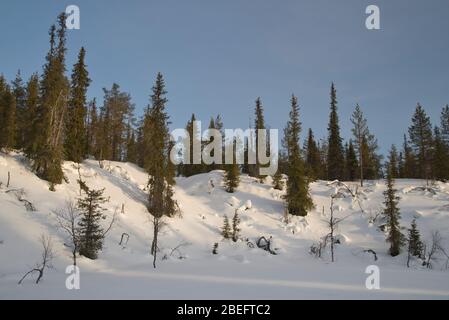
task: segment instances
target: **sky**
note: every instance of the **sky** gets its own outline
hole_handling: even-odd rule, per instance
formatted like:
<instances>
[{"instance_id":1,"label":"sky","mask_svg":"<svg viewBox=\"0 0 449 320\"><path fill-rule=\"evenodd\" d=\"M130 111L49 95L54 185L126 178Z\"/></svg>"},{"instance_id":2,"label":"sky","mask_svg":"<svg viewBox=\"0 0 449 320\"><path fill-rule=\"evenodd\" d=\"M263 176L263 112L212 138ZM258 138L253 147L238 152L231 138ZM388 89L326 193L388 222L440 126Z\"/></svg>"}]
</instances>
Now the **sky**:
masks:
<instances>
[{"instance_id":1,"label":"sky","mask_svg":"<svg viewBox=\"0 0 449 320\"><path fill-rule=\"evenodd\" d=\"M254 100L260 96L264 105L266 122L270 128L282 129L288 119L291 93L299 97L304 140L307 128L312 128L319 139L327 135L330 84L336 83L342 137L350 138L350 115L358 102L367 117L371 132L377 136L383 153L393 144L401 144L416 105L419 101L437 126L442 107L449 102L449 0L420 1L416 0L282 0L197 0L177 1L59 0L0 0L0 72L11 81L19 68L26 79L34 72L41 72L48 46L48 29L56 20L57 15L69 5L78 5L81 15L81 29L68 31L68 52L67 63L69 75L81 45L87 49L86 61L92 82L87 95L103 103L103 87L110 88L115 81L123 90L130 93L139 116L148 104L151 91L157 72L162 72L165 77L169 101L167 107L174 128L183 128L193 112L206 126L211 116L221 114L226 128L247 128L253 119ZM377 5L380 9L380 30L368 30L365 26L367 5Z\"/></svg>"}]
</instances>

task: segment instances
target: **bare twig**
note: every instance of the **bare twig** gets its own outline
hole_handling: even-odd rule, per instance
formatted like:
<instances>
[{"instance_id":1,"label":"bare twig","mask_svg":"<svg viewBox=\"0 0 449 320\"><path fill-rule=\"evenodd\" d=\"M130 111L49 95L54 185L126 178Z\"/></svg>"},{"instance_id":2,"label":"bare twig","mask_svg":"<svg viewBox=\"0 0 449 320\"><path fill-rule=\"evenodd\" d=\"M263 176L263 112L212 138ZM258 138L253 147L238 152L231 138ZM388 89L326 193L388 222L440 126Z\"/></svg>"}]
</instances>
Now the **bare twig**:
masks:
<instances>
[{"instance_id":1,"label":"bare twig","mask_svg":"<svg viewBox=\"0 0 449 320\"><path fill-rule=\"evenodd\" d=\"M78 251L79 247L79 234L78 223L81 216L81 213L77 210L76 206L73 201L67 201L65 209L54 212L56 216L58 223L59 227L66 232L69 237L70 241L70 246L72 249L72 254L73 264L75 267L77 263L77 259L76 255Z\"/></svg>"},{"instance_id":2,"label":"bare twig","mask_svg":"<svg viewBox=\"0 0 449 320\"><path fill-rule=\"evenodd\" d=\"M54 257L53 248L53 242L51 236L41 235L40 242L42 246L42 258L41 263L36 265L36 267L27 272L19 281L18 284L22 284L23 281L27 276L36 272L38 273L38 277L35 283L38 284L42 278L46 269L52 268L51 263Z\"/></svg>"}]
</instances>

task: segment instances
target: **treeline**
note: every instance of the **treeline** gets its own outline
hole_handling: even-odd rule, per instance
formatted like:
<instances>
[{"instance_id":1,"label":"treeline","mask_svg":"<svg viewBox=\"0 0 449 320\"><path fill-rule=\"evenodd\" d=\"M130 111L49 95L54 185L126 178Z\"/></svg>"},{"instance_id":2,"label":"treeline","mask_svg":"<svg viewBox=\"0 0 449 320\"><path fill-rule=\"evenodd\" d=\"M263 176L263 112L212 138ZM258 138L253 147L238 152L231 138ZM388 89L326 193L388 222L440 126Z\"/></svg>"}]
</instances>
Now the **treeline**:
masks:
<instances>
[{"instance_id":1,"label":"treeline","mask_svg":"<svg viewBox=\"0 0 449 320\"><path fill-rule=\"evenodd\" d=\"M168 130L169 120L164 108L167 101L163 76L158 74L150 103L141 117L137 118L130 94L122 91L117 83L109 89L105 89L102 103L98 107L96 99L88 102L87 91L91 82L85 61L87 52L84 47L80 49L77 61L72 68L70 78L66 76L66 36L65 15L61 14L56 25L51 27L49 32L50 46L42 73L32 75L25 83L19 72L11 84L0 75L0 148L23 150L32 161L33 169L39 177L48 181L52 190L63 181L62 161L67 160L79 163L90 156L98 160L126 161L134 163L154 173L154 153L155 149L162 148L164 177L171 179L177 175L189 176L221 168L226 171L228 192L233 192L238 186L238 175L243 172L262 181L266 178L258 173L261 166L258 158L255 164L248 164L248 150L253 147L257 155L258 135L252 142L255 147L250 146L249 138L245 140L245 163L241 166L203 163L173 165L168 160L169 140L166 134L156 142L152 140L158 133L154 130ZM316 179L353 181L360 180L362 186L365 179L377 179L384 176L385 168L376 138L369 129L367 120L360 106L356 105L350 120L352 124L352 138L347 141L343 140L340 130L336 87L332 84L330 94L330 109L327 139L317 139L311 129L307 129L307 135L302 147L300 142L302 130L297 97L292 96L289 120L284 130L278 173L273 177L275 188L282 188L282 174L288 175L287 188L291 194L302 194L305 199L309 188L303 186ZM412 119L411 125L401 147L393 146L387 161L392 167L392 175L396 178L412 178L449 180L449 105L442 109L440 125L433 127L423 107L418 104ZM267 129L262 99L255 100L253 129ZM193 113L185 128L190 134L190 145L193 149L193 139L200 139L201 134L194 125L196 118ZM223 131L224 127L221 115L211 117L208 128ZM307 199L300 203L306 207L299 209L290 208L292 212L303 212L310 206ZM212 141L200 142L203 148ZM191 149L190 155L192 163L194 155ZM268 137L265 143L270 144Z\"/></svg>"}]
</instances>

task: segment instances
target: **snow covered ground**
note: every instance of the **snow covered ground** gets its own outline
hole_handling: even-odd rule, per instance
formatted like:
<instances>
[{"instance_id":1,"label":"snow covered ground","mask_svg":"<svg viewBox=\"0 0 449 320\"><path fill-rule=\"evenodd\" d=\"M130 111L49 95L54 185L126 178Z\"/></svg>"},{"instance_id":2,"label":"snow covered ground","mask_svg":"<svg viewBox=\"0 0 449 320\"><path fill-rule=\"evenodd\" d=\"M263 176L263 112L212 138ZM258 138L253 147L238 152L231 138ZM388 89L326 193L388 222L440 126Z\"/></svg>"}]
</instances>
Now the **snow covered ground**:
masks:
<instances>
[{"instance_id":1,"label":"snow covered ground","mask_svg":"<svg viewBox=\"0 0 449 320\"><path fill-rule=\"evenodd\" d=\"M88 160L83 163L80 170L83 179L93 188L105 188L105 195L110 198L105 226L109 223L115 209L124 206L125 214L120 213L116 224L109 234L98 260L79 259L81 290L66 290L66 267L71 264L70 249L65 246L66 236L58 227L54 211L63 208L66 201L79 195L77 165L65 162L63 170L69 182L56 187L56 192L49 192L47 184L32 173L25 158L15 153L8 155L0 153L0 288L0 299L32 298L85 299L97 298L142 299L362 299L449 299L449 271L446 267L447 258L441 256L432 270L426 269L414 261L410 268L406 267L407 254L393 258L389 256L384 234L377 227L379 219L372 221L382 208L384 186L383 181L369 181L361 191L362 214L357 201L348 196L335 201L336 216L347 217L339 226L338 233L341 244L336 245L336 262L331 263L328 250L320 260L308 253L311 246L328 232L324 221L329 214L330 198L336 187L321 180L310 185L316 208L305 218L292 218L288 226L283 220L283 205L279 191L272 190L269 178L264 185L242 175L239 190L234 194L227 194L221 185L223 172L217 171L188 178L178 178L175 192L183 215L169 220L160 237L160 250L157 269L153 269L149 250L152 238L152 227L145 207L147 175L139 168L129 163L106 162L103 170L96 161ZM444 246L449 249L449 184L438 183L432 192L413 189L424 184L418 180L398 180L395 188L399 189L402 227L408 227L415 217L424 240L429 244L432 231L438 230L444 238ZM241 236L254 243L259 236L272 237L279 255L273 255L261 249L249 247L245 240L235 243L222 240L220 233L224 214L231 218L235 207L241 207ZM38 239L41 234L50 234L54 239L56 255L54 269L46 271L43 281L37 286L30 277L20 286L16 282L40 259L41 251ZM378 265L380 272L380 290L368 290L364 284L368 276L365 272L368 265ZM37 211L29 211L19 199L31 201ZM119 245L122 233L128 233L131 237L126 245ZM17 191L7 192L6 184L8 170L12 174L9 188ZM378 262L368 253L364 253L365 248L377 251ZM212 178L216 188L209 194L208 182ZM218 255L212 255L213 244L219 242Z\"/></svg>"}]
</instances>

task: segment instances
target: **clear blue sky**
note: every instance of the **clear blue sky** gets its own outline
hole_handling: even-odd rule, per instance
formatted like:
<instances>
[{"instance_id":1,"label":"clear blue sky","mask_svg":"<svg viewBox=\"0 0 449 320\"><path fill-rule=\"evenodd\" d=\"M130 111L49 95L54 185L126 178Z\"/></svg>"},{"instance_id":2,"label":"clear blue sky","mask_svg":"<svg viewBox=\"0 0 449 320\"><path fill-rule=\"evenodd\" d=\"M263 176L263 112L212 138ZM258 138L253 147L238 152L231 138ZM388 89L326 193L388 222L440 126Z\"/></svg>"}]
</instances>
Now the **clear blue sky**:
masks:
<instances>
[{"instance_id":1,"label":"clear blue sky","mask_svg":"<svg viewBox=\"0 0 449 320\"><path fill-rule=\"evenodd\" d=\"M0 31L1 35L0 70L10 80L19 68L27 79L32 72L41 71L48 48L48 28L68 4L77 4L81 11L81 30L68 31L68 61L69 73L81 46L86 46L89 71L93 82L89 91L89 98L96 97L102 102L102 89L117 81L125 91L130 92L139 114L148 103L148 98L156 73L161 70L166 79L169 100L168 109L175 127L183 127L193 111L205 123L212 114L222 113L226 128L247 127L256 97L261 96L265 108L267 124L273 128L283 128L288 118L290 94L294 93L299 97L304 128L313 127L317 137L325 137L328 118L330 82L336 82L343 137L350 137L349 117L356 103L360 103L368 119L371 130L378 138L384 152L392 142L400 144L417 102L421 102L436 125L442 106L449 102L449 0L383 0L282 0L229 0L143 1L93 0L49 1L0 0ZM370 4L379 5L381 12L381 31L368 31L365 27L365 7Z\"/></svg>"}]
</instances>

